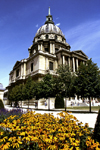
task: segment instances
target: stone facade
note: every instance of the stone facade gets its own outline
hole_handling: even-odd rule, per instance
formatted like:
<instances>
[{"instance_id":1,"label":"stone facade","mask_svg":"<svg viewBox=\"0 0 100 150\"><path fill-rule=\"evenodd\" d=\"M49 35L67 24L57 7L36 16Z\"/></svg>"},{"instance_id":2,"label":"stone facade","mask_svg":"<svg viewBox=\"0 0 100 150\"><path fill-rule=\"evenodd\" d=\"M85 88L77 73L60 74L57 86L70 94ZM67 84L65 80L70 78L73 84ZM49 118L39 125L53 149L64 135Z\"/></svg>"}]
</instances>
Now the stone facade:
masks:
<instances>
[{"instance_id":1,"label":"stone facade","mask_svg":"<svg viewBox=\"0 0 100 150\"><path fill-rule=\"evenodd\" d=\"M44 75L49 71L51 74L55 75L56 70L60 64L61 65L64 64L69 65L72 70L72 72L75 72L78 68L81 62L86 63L86 62L88 58L85 53L81 50L70 51L70 46L66 41L65 37L60 28L56 26L55 25L53 21L52 15L50 13L50 7L49 10L48 16L46 16L46 21L44 25L39 28L34 38L33 43L29 48L28 50L29 52L29 57L20 61L17 61L14 66L12 70L9 75L9 84L7 88L9 89L16 85L17 84L25 82L29 75L30 76L34 79L32 80L41 80Z\"/></svg>"}]
</instances>

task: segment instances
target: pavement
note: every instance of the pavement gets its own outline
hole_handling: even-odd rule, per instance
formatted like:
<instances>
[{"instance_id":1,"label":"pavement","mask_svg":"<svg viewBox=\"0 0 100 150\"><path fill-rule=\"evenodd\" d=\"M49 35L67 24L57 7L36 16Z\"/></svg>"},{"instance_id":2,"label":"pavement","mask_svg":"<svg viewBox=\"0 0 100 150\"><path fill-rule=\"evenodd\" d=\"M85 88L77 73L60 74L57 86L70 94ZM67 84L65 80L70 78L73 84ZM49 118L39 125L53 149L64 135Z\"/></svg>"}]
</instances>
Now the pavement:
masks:
<instances>
[{"instance_id":1,"label":"pavement","mask_svg":"<svg viewBox=\"0 0 100 150\"><path fill-rule=\"evenodd\" d=\"M90 113L84 111L82 112L81 110L81 114L79 110L74 110L73 113L71 109L72 115L73 115L81 122L82 122L84 126L86 122L87 124L88 122L89 127L94 128L95 126L96 120L98 113L97 115L97 111ZM37 113L42 113L40 114L49 113L53 113L53 114L56 118L58 115L57 114L62 111L64 111L64 109L56 109L50 110L50 111L46 109L47 110L40 110L32 108L29 109L31 109ZM5 108L9 110L13 109L17 109L15 108L13 108L8 105L5 105ZM23 107L25 108L19 108L24 110L22 111L27 111L27 108Z\"/></svg>"}]
</instances>

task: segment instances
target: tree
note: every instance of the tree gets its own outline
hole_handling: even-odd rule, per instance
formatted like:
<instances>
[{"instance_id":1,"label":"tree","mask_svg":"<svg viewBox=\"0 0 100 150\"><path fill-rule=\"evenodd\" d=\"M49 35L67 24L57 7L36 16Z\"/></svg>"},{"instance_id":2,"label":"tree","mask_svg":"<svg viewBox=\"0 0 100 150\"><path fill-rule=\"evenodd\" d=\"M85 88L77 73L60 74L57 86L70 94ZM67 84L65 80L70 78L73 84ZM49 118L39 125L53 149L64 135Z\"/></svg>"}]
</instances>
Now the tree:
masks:
<instances>
[{"instance_id":1,"label":"tree","mask_svg":"<svg viewBox=\"0 0 100 150\"><path fill-rule=\"evenodd\" d=\"M21 84L19 86L18 84L17 93L17 101L21 101L21 106L22 108L23 95L23 90L24 86L25 85Z\"/></svg>"},{"instance_id":2,"label":"tree","mask_svg":"<svg viewBox=\"0 0 100 150\"><path fill-rule=\"evenodd\" d=\"M0 109L3 109L4 107L3 101L0 99Z\"/></svg>"},{"instance_id":3,"label":"tree","mask_svg":"<svg viewBox=\"0 0 100 150\"><path fill-rule=\"evenodd\" d=\"M49 103L48 104L48 109L50 109L50 101L49 97L54 97L55 96L54 93L54 80L52 75L48 73L49 74L46 74L40 82L37 82L37 84L35 88L36 98L37 99L43 98L48 99Z\"/></svg>"},{"instance_id":4,"label":"tree","mask_svg":"<svg viewBox=\"0 0 100 150\"><path fill-rule=\"evenodd\" d=\"M63 99L62 95L58 94L60 95L56 95L55 102L55 108L64 108L64 97Z\"/></svg>"},{"instance_id":5,"label":"tree","mask_svg":"<svg viewBox=\"0 0 100 150\"><path fill-rule=\"evenodd\" d=\"M26 100L28 100L28 109L29 107L29 100L33 98L33 82L31 77L29 76L23 88L23 98Z\"/></svg>"},{"instance_id":6,"label":"tree","mask_svg":"<svg viewBox=\"0 0 100 150\"><path fill-rule=\"evenodd\" d=\"M41 88L42 86L41 91L41 98L49 99L48 100L48 109L50 109L50 101L49 97L55 97L54 86L54 79L52 75L48 73L49 74L47 74L44 76L42 81L41 82Z\"/></svg>"},{"instance_id":7,"label":"tree","mask_svg":"<svg viewBox=\"0 0 100 150\"><path fill-rule=\"evenodd\" d=\"M8 98L11 102L11 107L12 105L12 101L16 102L15 103L16 106L17 101L16 97L17 93L16 95L17 91L15 90L17 90L16 86L12 88L13 89L9 91Z\"/></svg>"},{"instance_id":8,"label":"tree","mask_svg":"<svg viewBox=\"0 0 100 150\"><path fill-rule=\"evenodd\" d=\"M54 79L52 75L48 73L49 74L46 74L43 78L42 82L43 86L43 97L46 98L50 97L54 97Z\"/></svg>"},{"instance_id":9,"label":"tree","mask_svg":"<svg viewBox=\"0 0 100 150\"><path fill-rule=\"evenodd\" d=\"M77 78L76 76L75 86L76 90L76 94L81 96L82 97L88 97L90 104L90 113L91 111L91 101L90 97L96 97L97 92L98 82L100 83L99 76L100 72L98 66L97 68L97 64L93 63L92 60L93 59L91 59L87 61L86 65L82 63L80 64L80 68L79 66L77 73L76 71Z\"/></svg>"},{"instance_id":10,"label":"tree","mask_svg":"<svg viewBox=\"0 0 100 150\"><path fill-rule=\"evenodd\" d=\"M15 102L15 106L19 105L18 104L18 101L22 101L23 99L23 92L22 94L23 90L23 84L19 84L21 85L15 85L17 86L13 87L13 89L9 91L8 98L11 102L11 105L13 100Z\"/></svg>"},{"instance_id":11,"label":"tree","mask_svg":"<svg viewBox=\"0 0 100 150\"><path fill-rule=\"evenodd\" d=\"M43 88L43 84L42 81L36 81L38 82L33 82L32 90L33 88L32 92L32 96L36 98L36 100L40 100L38 99L43 98L44 93L42 92Z\"/></svg>"},{"instance_id":12,"label":"tree","mask_svg":"<svg viewBox=\"0 0 100 150\"><path fill-rule=\"evenodd\" d=\"M59 84L57 86L59 93L64 97L62 98L66 97L65 98L69 97L74 96L75 92L74 87L75 76L74 73L71 72L71 70L68 65L62 65L57 69L58 79L57 77L57 82L55 83ZM66 99L65 101L65 112L66 110Z\"/></svg>"}]
</instances>

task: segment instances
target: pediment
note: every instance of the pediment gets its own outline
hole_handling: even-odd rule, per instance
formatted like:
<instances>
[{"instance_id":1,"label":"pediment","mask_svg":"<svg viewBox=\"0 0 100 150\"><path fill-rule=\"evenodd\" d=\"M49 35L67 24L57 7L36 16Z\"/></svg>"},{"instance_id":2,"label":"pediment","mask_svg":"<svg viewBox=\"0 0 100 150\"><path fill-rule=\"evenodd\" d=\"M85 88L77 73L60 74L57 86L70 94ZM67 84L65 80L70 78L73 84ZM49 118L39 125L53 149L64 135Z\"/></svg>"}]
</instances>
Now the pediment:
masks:
<instances>
[{"instance_id":1,"label":"pediment","mask_svg":"<svg viewBox=\"0 0 100 150\"><path fill-rule=\"evenodd\" d=\"M85 57L88 58L88 56L81 50L75 50L77 51L72 51L75 53Z\"/></svg>"},{"instance_id":2,"label":"pediment","mask_svg":"<svg viewBox=\"0 0 100 150\"><path fill-rule=\"evenodd\" d=\"M17 66L18 67L21 62L20 61L16 61L16 62L13 68L14 70Z\"/></svg>"}]
</instances>

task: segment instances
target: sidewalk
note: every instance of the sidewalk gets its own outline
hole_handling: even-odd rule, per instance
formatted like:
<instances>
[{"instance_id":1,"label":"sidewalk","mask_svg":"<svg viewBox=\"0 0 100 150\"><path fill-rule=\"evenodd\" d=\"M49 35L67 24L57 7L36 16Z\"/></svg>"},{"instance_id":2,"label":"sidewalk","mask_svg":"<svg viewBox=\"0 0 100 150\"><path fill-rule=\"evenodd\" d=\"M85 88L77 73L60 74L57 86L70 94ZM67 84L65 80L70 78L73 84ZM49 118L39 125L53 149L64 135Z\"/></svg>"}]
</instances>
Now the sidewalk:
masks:
<instances>
[{"instance_id":1,"label":"sidewalk","mask_svg":"<svg viewBox=\"0 0 100 150\"><path fill-rule=\"evenodd\" d=\"M81 110L81 114L79 110L74 110L73 113L72 110L67 110L70 111L72 112L72 115L74 115L79 121L83 123L83 125L86 123L90 124L89 125L89 127L94 128L96 120L98 113L97 115L97 111L96 111L92 113L91 113L84 111L82 112ZM37 113L42 113L40 114L49 113L53 113L53 114L56 118L58 115L56 114L62 111L64 111L64 109L55 109L48 111L50 110L44 109L46 110L42 109L37 110L39 109L35 109L31 107L28 108L31 109ZM17 109L9 106L10 105L5 105L5 108L9 110L13 109ZM27 111L27 108L23 107L25 108L19 108L22 109L25 111Z\"/></svg>"}]
</instances>

